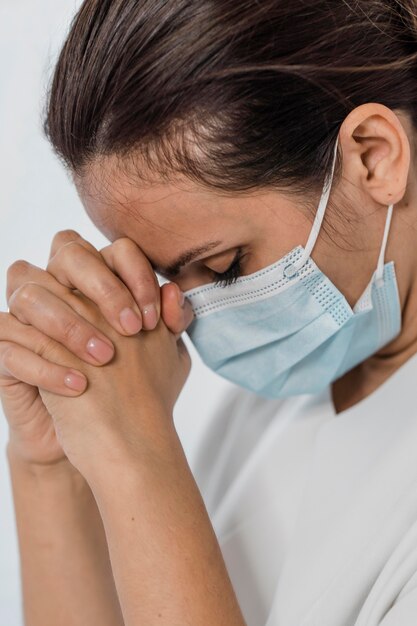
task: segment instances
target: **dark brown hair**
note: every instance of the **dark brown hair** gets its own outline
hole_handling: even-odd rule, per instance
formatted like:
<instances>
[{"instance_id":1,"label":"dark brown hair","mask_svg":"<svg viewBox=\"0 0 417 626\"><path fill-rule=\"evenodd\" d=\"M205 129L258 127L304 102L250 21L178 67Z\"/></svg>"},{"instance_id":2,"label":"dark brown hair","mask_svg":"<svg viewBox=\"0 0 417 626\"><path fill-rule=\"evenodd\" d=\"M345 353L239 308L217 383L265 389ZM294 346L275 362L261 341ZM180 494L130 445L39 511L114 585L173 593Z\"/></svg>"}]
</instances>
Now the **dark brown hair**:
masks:
<instances>
[{"instance_id":1,"label":"dark brown hair","mask_svg":"<svg viewBox=\"0 0 417 626\"><path fill-rule=\"evenodd\" d=\"M308 191L319 187L330 164L333 143L344 118L354 107L367 102L378 102L408 112L417 126L417 2L410 0L85 0L74 20L56 66L48 93L44 130L60 160L74 173L81 176L96 158L116 154L122 160L136 158L138 177L140 158L157 173L167 177L177 171L198 182L225 191L242 191L268 186Z\"/></svg>"}]
</instances>

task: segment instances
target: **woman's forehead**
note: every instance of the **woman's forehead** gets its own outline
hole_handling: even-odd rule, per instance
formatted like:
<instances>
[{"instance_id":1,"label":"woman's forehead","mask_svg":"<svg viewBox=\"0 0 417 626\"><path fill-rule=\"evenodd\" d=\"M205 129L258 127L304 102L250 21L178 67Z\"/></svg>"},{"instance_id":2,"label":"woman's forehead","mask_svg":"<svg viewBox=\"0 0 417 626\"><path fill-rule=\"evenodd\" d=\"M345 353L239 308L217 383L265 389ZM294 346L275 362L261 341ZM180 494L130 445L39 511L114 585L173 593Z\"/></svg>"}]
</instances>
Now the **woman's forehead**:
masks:
<instances>
[{"instance_id":1,"label":"woman's forehead","mask_svg":"<svg viewBox=\"0 0 417 626\"><path fill-rule=\"evenodd\" d=\"M235 236L244 236L247 230L245 214L249 200L248 196L236 197L206 190L182 178L170 182L154 179L151 184L147 182L142 184L141 180L134 181L122 172L118 174L100 171L76 183L79 194L87 213L98 228L110 241L123 237L129 237L152 259L158 259L163 266L175 252L205 243L209 240L223 240L230 232ZM165 252L172 250L165 260Z\"/></svg>"},{"instance_id":2,"label":"woman's forehead","mask_svg":"<svg viewBox=\"0 0 417 626\"><path fill-rule=\"evenodd\" d=\"M86 210L96 225L102 225L118 233L139 224L146 230L170 228L185 236L202 229L224 228L229 221L244 220L249 210L266 201L267 193L259 193L232 194L213 189L207 189L180 175L167 180L150 173L146 172L146 178L136 177L126 170L116 167L110 160L92 167L84 177L75 181L78 192Z\"/></svg>"}]
</instances>

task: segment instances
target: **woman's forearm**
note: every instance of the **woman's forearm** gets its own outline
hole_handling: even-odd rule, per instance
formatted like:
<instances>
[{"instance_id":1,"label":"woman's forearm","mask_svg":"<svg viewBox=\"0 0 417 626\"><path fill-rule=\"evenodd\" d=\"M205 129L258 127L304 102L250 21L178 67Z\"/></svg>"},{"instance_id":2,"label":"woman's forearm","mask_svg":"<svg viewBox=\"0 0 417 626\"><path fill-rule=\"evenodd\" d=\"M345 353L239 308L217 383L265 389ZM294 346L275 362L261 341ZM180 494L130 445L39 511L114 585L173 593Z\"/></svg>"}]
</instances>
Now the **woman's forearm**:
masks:
<instances>
[{"instance_id":1,"label":"woman's forearm","mask_svg":"<svg viewBox=\"0 0 417 626\"><path fill-rule=\"evenodd\" d=\"M143 624L147 626L246 626L229 577L217 539L202 498L188 464L180 440L172 436L172 445L162 445L160 454L154 452L147 454L139 453L134 460L119 463L119 468L95 468L90 482L97 501L106 531L113 572L126 626L137 626Z\"/></svg>"},{"instance_id":2,"label":"woman's forearm","mask_svg":"<svg viewBox=\"0 0 417 626\"><path fill-rule=\"evenodd\" d=\"M83 626L95 624L102 626L122 626L123 620L112 574L105 535L100 515L90 488L79 472L66 460L56 465L34 466L27 464L17 456L9 442L7 452L12 485L19 544L25 626Z\"/></svg>"}]
</instances>

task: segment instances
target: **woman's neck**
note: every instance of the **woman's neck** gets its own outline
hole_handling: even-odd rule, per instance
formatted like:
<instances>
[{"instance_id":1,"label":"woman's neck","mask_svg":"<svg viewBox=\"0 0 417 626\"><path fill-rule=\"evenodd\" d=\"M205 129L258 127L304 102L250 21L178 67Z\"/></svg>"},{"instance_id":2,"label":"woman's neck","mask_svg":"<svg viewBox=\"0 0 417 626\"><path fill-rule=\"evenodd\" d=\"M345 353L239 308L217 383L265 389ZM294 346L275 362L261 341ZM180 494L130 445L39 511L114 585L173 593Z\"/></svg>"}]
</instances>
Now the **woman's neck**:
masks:
<instances>
[{"instance_id":1,"label":"woman's neck","mask_svg":"<svg viewBox=\"0 0 417 626\"><path fill-rule=\"evenodd\" d=\"M406 193L402 201L394 207L394 210L386 255L386 261L394 260L400 298L402 314L402 326L401 333L389 344L337 380L332 385L332 397L336 412L339 413L356 404L372 393L379 387L417 352L417 178L416 173L417 169L415 161L409 177Z\"/></svg>"}]
</instances>

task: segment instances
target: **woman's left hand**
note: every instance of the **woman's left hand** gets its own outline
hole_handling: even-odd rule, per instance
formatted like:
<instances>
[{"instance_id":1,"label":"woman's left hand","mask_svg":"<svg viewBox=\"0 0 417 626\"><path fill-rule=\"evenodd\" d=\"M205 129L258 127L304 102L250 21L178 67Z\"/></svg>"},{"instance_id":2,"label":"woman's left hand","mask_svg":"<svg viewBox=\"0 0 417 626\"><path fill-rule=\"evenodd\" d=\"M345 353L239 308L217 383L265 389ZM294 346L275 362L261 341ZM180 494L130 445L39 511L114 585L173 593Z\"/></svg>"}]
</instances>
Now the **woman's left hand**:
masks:
<instances>
[{"instance_id":1,"label":"woman's left hand","mask_svg":"<svg viewBox=\"0 0 417 626\"><path fill-rule=\"evenodd\" d=\"M173 422L173 408L190 372L191 360L183 340L167 329L162 315L155 330L138 333L132 336L122 336L110 326L94 303L78 290L74 290L71 297L79 298L79 311L82 316L107 335L114 342L115 354L111 361L99 368L84 362L59 343L52 339L43 357L56 363L77 369L86 374L89 384L82 396L68 398L39 388L42 399L54 422L57 438L70 461L86 478L93 477L95 469L99 472L103 462L108 466L112 463L125 463L143 453L161 452L164 445L171 445L176 434Z\"/></svg>"},{"instance_id":2,"label":"woman's left hand","mask_svg":"<svg viewBox=\"0 0 417 626\"><path fill-rule=\"evenodd\" d=\"M160 619L166 624L231 624L244 626L245 622L211 521L176 431L172 414L175 402L188 376L191 360L181 339L167 329L162 315L155 329L128 336L119 335L104 319L97 306L79 292L72 292L67 298L79 298L74 308L88 321L108 336L116 347L112 361L98 368L82 361L54 339L42 355L56 363L76 368L85 373L89 384L82 396L70 397L39 389L43 401L54 422L57 437L68 458L88 483L98 507L106 537L112 572L125 624L156 624Z\"/></svg>"}]
</instances>

